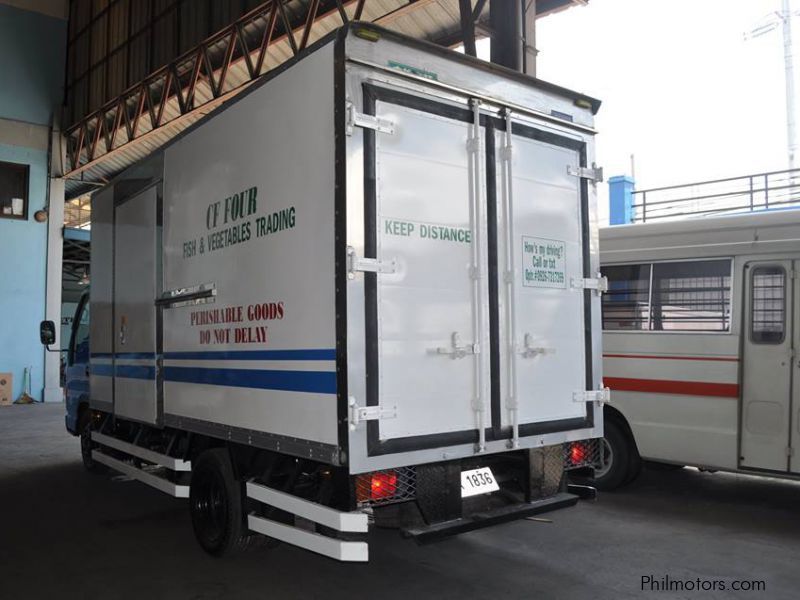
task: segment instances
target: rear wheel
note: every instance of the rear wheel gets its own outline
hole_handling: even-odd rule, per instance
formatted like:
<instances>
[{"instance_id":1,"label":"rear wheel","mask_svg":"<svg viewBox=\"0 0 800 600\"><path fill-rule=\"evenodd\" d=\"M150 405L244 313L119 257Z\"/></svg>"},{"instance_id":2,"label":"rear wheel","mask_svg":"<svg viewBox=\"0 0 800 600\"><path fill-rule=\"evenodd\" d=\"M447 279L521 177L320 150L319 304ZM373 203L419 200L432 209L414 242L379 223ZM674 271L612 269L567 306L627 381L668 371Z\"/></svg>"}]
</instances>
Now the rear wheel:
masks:
<instances>
[{"instance_id":1,"label":"rear wheel","mask_svg":"<svg viewBox=\"0 0 800 600\"><path fill-rule=\"evenodd\" d=\"M636 479L640 475L643 466L643 462L639 454L634 441L630 436L626 436L629 442L630 448L630 458L627 475L623 485L630 483Z\"/></svg>"},{"instance_id":2,"label":"rear wheel","mask_svg":"<svg viewBox=\"0 0 800 600\"><path fill-rule=\"evenodd\" d=\"M613 490L633 480L638 474L641 467L641 460L633 443L620 425L610 419L605 422L605 433L602 442L602 457L601 466L595 470L594 484L599 490Z\"/></svg>"},{"instance_id":3,"label":"rear wheel","mask_svg":"<svg viewBox=\"0 0 800 600\"><path fill-rule=\"evenodd\" d=\"M190 507L193 529L198 542L205 551L214 556L220 556L244 550L249 544L251 537L247 533L244 521L242 494L242 484L235 479L229 455L225 449L211 449L203 452L193 466L190 488Z\"/></svg>"}]
</instances>

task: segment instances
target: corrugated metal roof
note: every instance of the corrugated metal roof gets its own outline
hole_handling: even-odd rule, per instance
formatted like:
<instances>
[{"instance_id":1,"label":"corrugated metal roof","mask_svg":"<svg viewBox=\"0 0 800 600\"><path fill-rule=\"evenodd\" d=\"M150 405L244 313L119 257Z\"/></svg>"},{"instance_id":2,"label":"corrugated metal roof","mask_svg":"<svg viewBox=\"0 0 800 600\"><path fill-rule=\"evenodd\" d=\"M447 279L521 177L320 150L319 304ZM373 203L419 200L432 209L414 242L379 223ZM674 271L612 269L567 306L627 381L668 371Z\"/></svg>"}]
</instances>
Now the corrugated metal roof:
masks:
<instances>
[{"instance_id":1,"label":"corrugated metal roof","mask_svg":"<svg viewBox=\"0 0 800 600\"><path fill-rule=\"evenodd\" d=\"M227 74L226 89L232 90L216 100L208 82L198 81L195 97L196 110L182 115L176 98L172 97L165 104L165 125L152 131L148 118L141 119L138 136L129 144L124 126L118 132L115 147L112 151L99 156L79 172L69 175L66 181L66 197L70 199L97 190L97 183L107 181L123 170L161 147L223 103L247 88L250 78L244 58L231 63ZM407 0L367 0L361 20L376 23L408 36L438 43L445 40L454 40L460 28L459 0L418 0L410 5ZM284 39L272 43L264 63L270 70L292 58L293 52L288 40ZM323 37L343 24L338 12L334 11L316 21L311 31L309 44ZM567 8L574 4L584 4L586 0L539 0L539 14ZM309 0L296 0L287 6L301 14ZM355 10L355 2L347 6L348 17L352 18ZM488 19L488 1L479 21ZM88 161L85 149L82 155L84 163ZM213 50L224 53L224 45Z\"/></svg>"}]
</instances>

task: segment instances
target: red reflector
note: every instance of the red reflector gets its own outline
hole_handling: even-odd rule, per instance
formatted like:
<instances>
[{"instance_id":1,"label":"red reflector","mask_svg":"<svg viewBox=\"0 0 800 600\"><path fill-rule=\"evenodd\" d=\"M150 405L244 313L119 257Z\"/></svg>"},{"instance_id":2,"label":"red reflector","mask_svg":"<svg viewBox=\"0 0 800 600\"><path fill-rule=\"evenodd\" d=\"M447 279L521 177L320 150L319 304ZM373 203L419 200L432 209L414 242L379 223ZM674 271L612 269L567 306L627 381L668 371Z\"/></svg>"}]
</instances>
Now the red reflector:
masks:
<instances>
[{"instance_id":1,"label":"red reflector","mask_svg":"<svg viewBox=\"0 0 800 600\"><path fill-rule=\"evenodd\" d=\"M388 499L396 495L397 487L397 477L395 471L386 471L371 474L370 497L373 501Z\"/></svg>"},{"instance_id":2,"label":"red reflector","mask_svg":"<svg viewBox=\"0 0 800 600\"><path fill-rule=\"evenodd\" d=\"M583 444L579 443L572 443L570 450L570 461L573 465L580 464L585 462L587 457L586 454L586 449Z\"/></svg>"}]
</instances>

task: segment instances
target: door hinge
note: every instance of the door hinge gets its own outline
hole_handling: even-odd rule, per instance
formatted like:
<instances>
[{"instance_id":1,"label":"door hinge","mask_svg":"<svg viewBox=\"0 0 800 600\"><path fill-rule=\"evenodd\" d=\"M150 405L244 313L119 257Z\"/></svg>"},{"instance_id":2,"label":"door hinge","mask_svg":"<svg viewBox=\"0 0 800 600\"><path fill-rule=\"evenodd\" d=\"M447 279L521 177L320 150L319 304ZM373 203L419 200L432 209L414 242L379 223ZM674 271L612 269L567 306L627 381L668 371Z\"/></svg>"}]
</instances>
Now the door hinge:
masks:
<instances>
[{"instance_id":1,"label":"door hinge","mask_svg":"<svg viewBox=\"0 0 800 600\"><path fill-rule=\"evenodd\" d=\"M588 402L610 403L610 389L606 387L598 390L578 391L573 392L573 401L581 403Z\"/></svg>"},{"instance_id":2,"label":"door hinge","mask_svg":"<svg viewBox=\"0 0 800 600\"><path fill-rule=\"evenodd\" d=\"M358 112L352 102L347 102L347 112L346 131L347 135L352 135L355 127L359 127L374 130L382 133L393 134L395 129L395 124L390 120Z\"/></svg>"},{"instance_id":3,"label":"door hinge","mask_svg":"<svg viewBox=\"0 0 800 600\"><path fill-rule=\"evenodd\" d=\"M358 257L354 248L349 246L347 248L347 266L348 278L353 280L356 272L369 272L387 274L397 272L397 264L395 259L388 261L382 261L377 259Z\"/></svg>"},{"instance_id":4,"label":"door hinge","mask_svg":"<svg viewBox=\"0 0 800 600\"><path fill-rule=\"evenodd\" d=\"M388 419L397 417L397 407L386 408L379 405L375 406L359 406L356 402L355 398L351 396L348 400L350 416L350 429L355 430L360 423L368 421Z\"/></svg>"},{"instance_id":5,"label":"door hinge","mask_svg":"<svg viewBox=\"0 0 800 600\"><path fill-rule=\"evenodd\" d=\"M792 447L787 447L786 450L786 456L790 458L794 456L794 448Z\"/></svg>"},{"instance_id":6,"label":"door hinge","mask_svg":"<svg viewBox=\"0 0 800 600\"><path fill-rule=\"evenodd\" d=\"M586 289L595 290L599 295L608 291L608 278L599 274L597 278L571 278L571 287L574 289Z\"/></svg>"},{"instance_id":7,"label":"door hinge","mask_svg":"<svg viewBox=\"0 0 800 600\"><path fill-rule=\"evenodd\" d=\"M591 167L577 167L570 165L567 166L567 171L569 175L590 180L594 183L603 182L603 168L598 166L593 162Z\"/></svg>"}]
</instances>

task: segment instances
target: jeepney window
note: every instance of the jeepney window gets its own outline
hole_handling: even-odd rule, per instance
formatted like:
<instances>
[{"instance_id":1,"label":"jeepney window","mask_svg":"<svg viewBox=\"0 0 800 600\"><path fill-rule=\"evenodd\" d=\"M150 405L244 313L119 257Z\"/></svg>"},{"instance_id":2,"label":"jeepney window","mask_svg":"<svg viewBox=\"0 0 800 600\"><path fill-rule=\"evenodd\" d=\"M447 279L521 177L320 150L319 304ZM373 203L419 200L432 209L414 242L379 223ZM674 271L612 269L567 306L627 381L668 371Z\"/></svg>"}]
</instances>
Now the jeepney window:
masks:
<instances>
[{"instance_id":1,"label":"jeepney window","mask_svg":"<svg viewBox=\"0 0 800 600\"><path fill-rule=\"evenodd\" d=\"M649 316L649 293L651 264L637 265L605 266L601 268L602 274L608 278L609 286L608 292L602 296L602 316L603 330L648 330Z\"/></svg>"},{"instance_id":2,"label":"jeepney window","mask_svg":"<svg viewBox=\"0 0 800 600\"><path fill-rule=\"evenodd\" d=\"M758 344L782 344L785 338L785 321L786 313L785 290L786 271L779 266L754 267L751 277L751 330L750 334L752 342Z\"/></svg>"},{"instance_id":3,"label":"jeepney window","mask_svg":"<svg viewBox=\"0 0 800 600\"><path fill-rule=\"evenodd\" d=\"M731 292L731 260L719 260L689 261L661 263L653 264L653 274L651 308L651 331L727 332L730 328Z\"/></svg>"}]
</instances>

